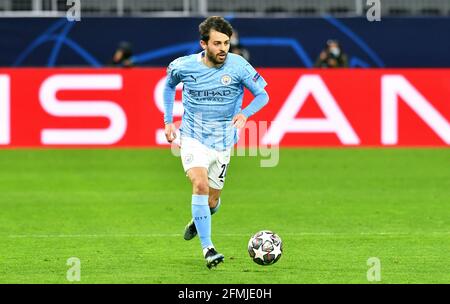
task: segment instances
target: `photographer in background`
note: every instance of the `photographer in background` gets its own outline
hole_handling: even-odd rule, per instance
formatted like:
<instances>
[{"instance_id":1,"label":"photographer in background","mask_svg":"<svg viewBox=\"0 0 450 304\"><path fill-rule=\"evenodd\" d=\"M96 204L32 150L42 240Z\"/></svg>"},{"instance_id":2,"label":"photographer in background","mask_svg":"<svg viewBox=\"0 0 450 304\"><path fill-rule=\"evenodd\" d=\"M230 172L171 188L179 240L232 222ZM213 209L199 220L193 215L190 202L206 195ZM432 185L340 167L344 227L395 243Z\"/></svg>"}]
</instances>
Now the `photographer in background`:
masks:
<instances>
[{"instance_id":1,"label":"photographer in background","mask_svg":"<svg viewBox=\"0 0 450 304\"><path fill-rule=\"evenodd\" d=\"M230 38L230 48L229 52L232 53L237 54L241 56L248 61L250 61L250 52L240 43L239 36L238 32L235 29L231 37Z\"/></svg>"},{"instance_id":2,"label":"photographer in background","mask_svg":"<svg viewBox=\"0 0 450 304\"><path fill-rule=\"evenodd\" d=\"M328 40L325 48L320 54L315 63L315 67L320 68L339 68L348 67L348 59L347 55L343 52L342 48L337 40Z\"/></svg>"},{"instance_id":3,"label":"photographer in background","mask_svg":"<svg viewBox=\"0 0 450 304\"><path fill-rule=\"evenodd\" d=\"M112 59L109 63L108 65L110 66L121 67L133 67L133 63L131 59L132 55L133 55L132 48L130 43L125 41L121 41L117 49L115 51Z\"/></svg>"}]
</instances>

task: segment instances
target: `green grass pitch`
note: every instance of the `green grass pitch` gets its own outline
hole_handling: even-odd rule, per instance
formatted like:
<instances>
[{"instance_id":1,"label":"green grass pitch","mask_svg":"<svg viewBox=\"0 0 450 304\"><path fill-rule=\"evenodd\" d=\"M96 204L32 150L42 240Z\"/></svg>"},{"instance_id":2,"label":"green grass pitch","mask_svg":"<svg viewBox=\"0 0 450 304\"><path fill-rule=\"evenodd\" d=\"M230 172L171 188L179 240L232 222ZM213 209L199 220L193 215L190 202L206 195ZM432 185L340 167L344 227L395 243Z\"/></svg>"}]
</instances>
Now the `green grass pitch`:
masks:
<instances>
[{"instance_id":1,"label":"green grass pitch","mask_svg":"<svg viewBox=\"0 0 450 304\"><path fill-rule=\"evenodd\" d=\"M450 283L450 149L281 149L279 166L261 169L259 157L233 157L227 175L220 211L213 216L213 240L218 250L225 255L225 261L216 268L208 271L202 256L198 238L186 242L181 235L190 217L191 187L182 170L181 162L166 149L69 150L0 150L0 283L70 283L66 278L68 257L78 257L81 263L81 283L367 283L368 259L375 256L381 263L381 283ZM274 230L284 241L284 253L277 264L265 267L252 263L246 249L249 236L262 229Z\"/></svg>"}]
</instances>

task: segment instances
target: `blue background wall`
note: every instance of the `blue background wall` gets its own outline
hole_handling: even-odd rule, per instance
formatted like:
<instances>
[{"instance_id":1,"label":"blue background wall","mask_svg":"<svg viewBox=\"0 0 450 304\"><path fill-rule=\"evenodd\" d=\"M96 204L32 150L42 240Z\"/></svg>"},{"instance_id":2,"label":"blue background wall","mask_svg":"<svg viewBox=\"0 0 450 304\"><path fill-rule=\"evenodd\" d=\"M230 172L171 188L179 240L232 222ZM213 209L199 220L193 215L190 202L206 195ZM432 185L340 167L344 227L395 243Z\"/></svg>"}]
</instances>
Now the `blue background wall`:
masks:
<instances>
[{"instance_id":1,"label":"blue background wall","mask_svg":"<svg viewBox=\"0 0 450 304\"><path fill-rule=\"evenodd\" d=\"M334 38L340 40L350 60L350 65L354 67L450 67L450 18L385 18L380 22L369 22L363 18L338 19L331 17L317 18L283 18L279 19L229 18L232 24L239 32L242 44L251 52L251 61L254 66L277 67L311 67L327 39ZM119 41L125 40L132 43L137 65L150 66L165 66L176 57L199 51L198 36L198 24L204 19L200 18L82 18L80 22L69 22L64 18L0 18L0 66L103 66L109 61Z\"/></svg>"}]
</instances>

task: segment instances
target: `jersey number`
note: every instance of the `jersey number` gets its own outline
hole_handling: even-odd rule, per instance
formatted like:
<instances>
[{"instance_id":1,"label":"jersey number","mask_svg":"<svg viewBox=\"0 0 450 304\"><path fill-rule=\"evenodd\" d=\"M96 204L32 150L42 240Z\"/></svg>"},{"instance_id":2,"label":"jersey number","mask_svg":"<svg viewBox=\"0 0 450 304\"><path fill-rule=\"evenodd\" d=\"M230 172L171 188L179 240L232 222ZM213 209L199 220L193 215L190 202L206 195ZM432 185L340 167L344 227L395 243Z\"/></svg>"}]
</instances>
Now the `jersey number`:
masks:
<instances>
[{"instance_id":1,"label":"jersey number","mask_svg":"<svg viewBox=\"0 0 450 304\"><path fill-rule=\"evenodd\" d=\"M227 168L228 165L224 164L221 165L222 170L221 175L220 173L219 178L223 178L222 179L226 176L226 172Z\"/></svg>"}]
</instances>

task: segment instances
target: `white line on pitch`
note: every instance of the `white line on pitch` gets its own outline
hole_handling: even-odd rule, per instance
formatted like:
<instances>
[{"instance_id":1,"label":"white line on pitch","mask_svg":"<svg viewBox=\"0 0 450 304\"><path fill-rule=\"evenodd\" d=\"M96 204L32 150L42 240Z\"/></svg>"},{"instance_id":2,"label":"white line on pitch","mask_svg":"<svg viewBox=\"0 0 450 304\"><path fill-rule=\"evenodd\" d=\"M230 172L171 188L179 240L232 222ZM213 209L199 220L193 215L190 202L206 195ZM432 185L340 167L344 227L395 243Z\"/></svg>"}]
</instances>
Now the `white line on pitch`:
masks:
<instances>
[{"instance_id":1,"label":"white line on pitch","mask_svg":"<svg viewBox=\"0 0 450 304\"><path fill-rule=\"evenodd\" d=\"M129 238L136 237L134 238L171 237L181 237L183 234L169 233L152 233L150 234L26 234L8 235L8 238ZM366 232L356 233L322 232L304 232L302 233L283 233L282 236L403 236L426 235L450 235L450 232L415 232L411 233L395 232ZM253 234L240 233L232 234L222 234L218 233L214 236L221 237L249 237Z\"/></svg>"}]
</instances>

